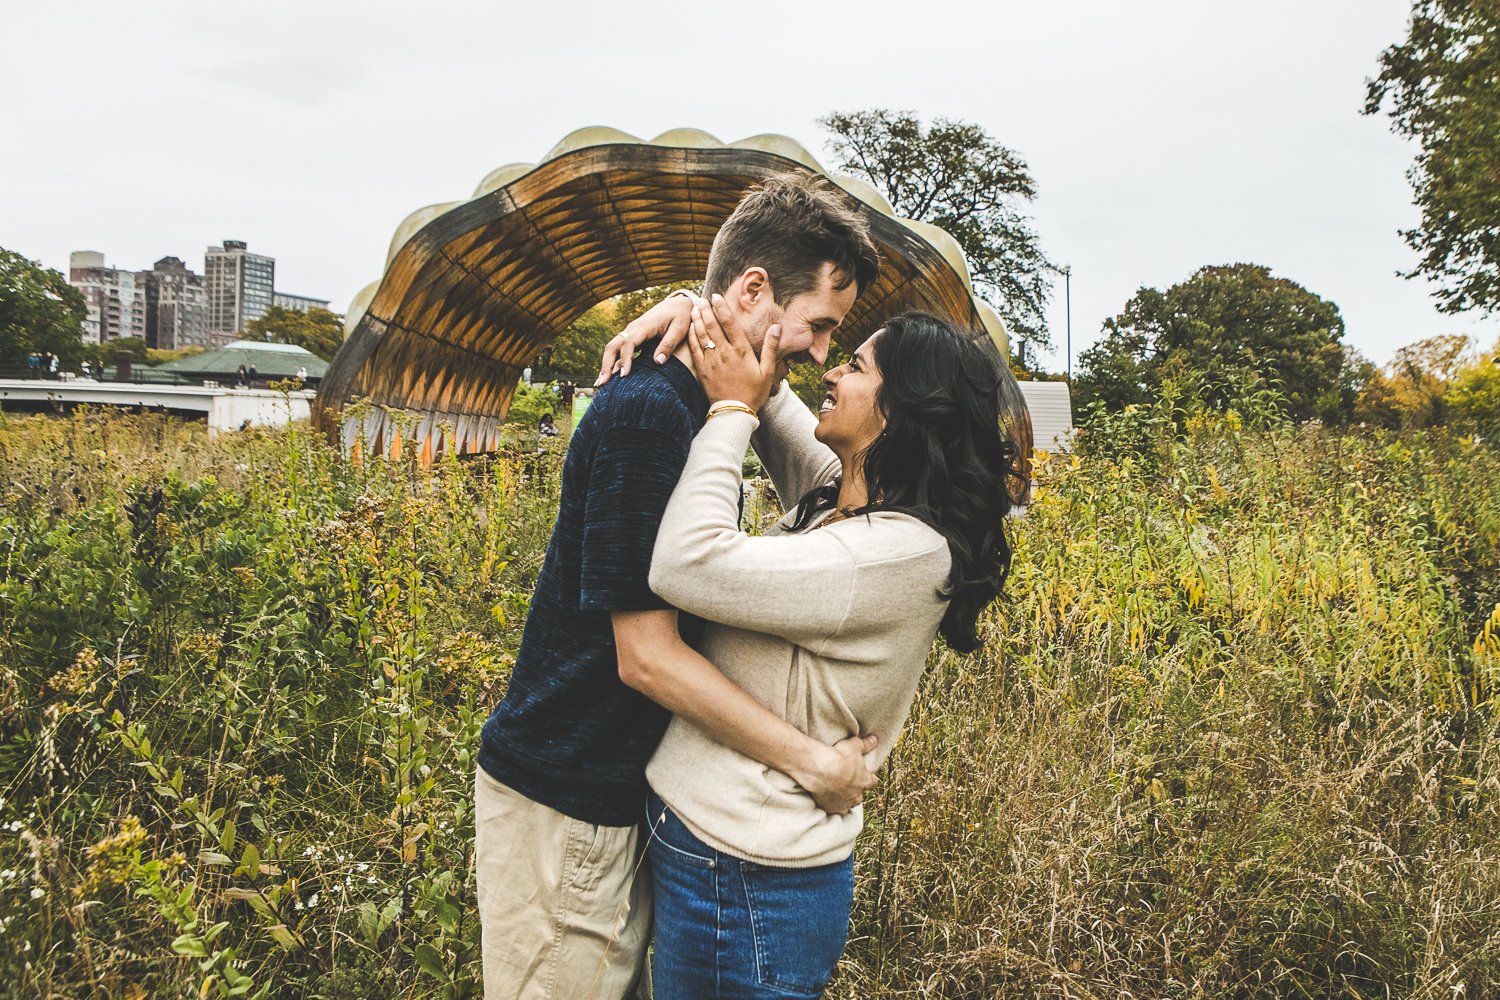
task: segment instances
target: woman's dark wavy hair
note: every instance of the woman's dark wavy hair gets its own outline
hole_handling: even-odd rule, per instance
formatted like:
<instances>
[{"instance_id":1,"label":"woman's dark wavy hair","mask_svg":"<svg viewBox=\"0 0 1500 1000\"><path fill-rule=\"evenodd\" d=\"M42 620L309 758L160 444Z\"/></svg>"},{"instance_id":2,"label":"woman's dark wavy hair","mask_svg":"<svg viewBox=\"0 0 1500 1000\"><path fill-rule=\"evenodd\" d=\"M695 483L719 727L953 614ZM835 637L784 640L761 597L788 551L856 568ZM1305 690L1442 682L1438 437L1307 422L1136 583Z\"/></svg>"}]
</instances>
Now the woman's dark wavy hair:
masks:
<instances>
[{"instance_id":1,"label":"woman's dark wavy hair","mask_svg":"<svg viewBox=\"0 0 1500 1000\"><path fill-rule=\"evenodd\" d=\"M966 653L978 647L977 618L1002 591L1012 554L1003 527L1012 502L1007 486L1018 458L1016 446L1002 435L999 407L1000 374L993 359L952 325L927 313L909 312L889 320L873 347L882 382L876 400L886 423L878 438L860 455L870 502L854 513L897 510L922 520L946 537L952 557L952 571L943 595L949 602L939 630L951 648ZM816 513L836 505L838 483L812 490L803 499L793 528L804 529Z\"/></svg>"}]
</instances>

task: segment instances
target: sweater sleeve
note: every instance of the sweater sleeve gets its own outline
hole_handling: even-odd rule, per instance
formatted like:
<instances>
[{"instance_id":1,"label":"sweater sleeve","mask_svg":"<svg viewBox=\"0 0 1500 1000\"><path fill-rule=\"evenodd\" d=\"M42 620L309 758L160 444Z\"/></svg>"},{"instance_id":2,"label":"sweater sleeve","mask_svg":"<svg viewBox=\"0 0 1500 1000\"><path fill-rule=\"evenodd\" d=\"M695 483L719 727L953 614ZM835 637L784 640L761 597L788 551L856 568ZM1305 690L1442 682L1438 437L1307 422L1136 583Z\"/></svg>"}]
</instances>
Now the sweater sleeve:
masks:
<instances>
[{"instance_id":1,"label":"sweater sleeve","mask_svg":"<svg viewBox=\"0 0 1500 1000\"><path fill-rule=\"evenodd\" d=\"M779 391L761 410L761 424L752 441L758 456L771 477L783 508L789 511L810 489L830 483L841 471L840 461L833 452L814 437L818 419L784 381Z\"/></svg>"},{"instance_id":2,"label":"sweater sleeve","mask_svg":"<svg viewBox=\"0 0 1500 1000\"><path fill-rule=\"evenodd\" d=\"M727 413L712 417L694 439L685 469L667 506L655 544L649 578L652 589L667 602L701 618L744 629L780 636L813 649L838 631L849 614L855 577L855 557L836 535L825 531L753 538L740 531L738 516L742 461L755 421L749 414Z\"/></svg>"}]
</instances>

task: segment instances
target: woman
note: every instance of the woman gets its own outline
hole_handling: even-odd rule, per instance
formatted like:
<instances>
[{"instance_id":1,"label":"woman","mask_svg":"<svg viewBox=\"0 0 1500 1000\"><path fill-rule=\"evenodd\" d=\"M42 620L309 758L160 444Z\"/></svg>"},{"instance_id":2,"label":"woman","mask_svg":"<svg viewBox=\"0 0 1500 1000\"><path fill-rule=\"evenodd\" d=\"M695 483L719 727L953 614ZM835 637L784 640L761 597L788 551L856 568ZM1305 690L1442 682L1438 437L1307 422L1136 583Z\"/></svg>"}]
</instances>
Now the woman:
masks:
<instances>
[{"instance_id":1,"label":"woman","mask_svg":"<svg viewBox=\"0 0 1500 1000\"><path fill-rule=\"evenodd\" d=\"M652 589L679 608L710 622L698 647L727 677L802 731L827 745L860 733L880 738L867 760L873 770L883 762L904 723L935 634L962 652L977 648L976 619L1000 591L1010 560L1003 527L1015 449L1001 434L998 409L999 371L980 349L947 323L919 312L896 317L823 378L828 392L816 417L785 386L773 397L776 335L769 332L761 358L719 312L695 303L687 339L697 375L712 405L661 523L650 572ZM852 851L862 820L859 808L842 815L826 813L790 778L712 741L684 720L675 718L646 773L652 790L646 816L656 897L653 975L656 998L821 996L844 947L852 898ZM739 531L740 469L751 436L782 497L802 499L762 538Z\"/></svg>"}]
</instances>

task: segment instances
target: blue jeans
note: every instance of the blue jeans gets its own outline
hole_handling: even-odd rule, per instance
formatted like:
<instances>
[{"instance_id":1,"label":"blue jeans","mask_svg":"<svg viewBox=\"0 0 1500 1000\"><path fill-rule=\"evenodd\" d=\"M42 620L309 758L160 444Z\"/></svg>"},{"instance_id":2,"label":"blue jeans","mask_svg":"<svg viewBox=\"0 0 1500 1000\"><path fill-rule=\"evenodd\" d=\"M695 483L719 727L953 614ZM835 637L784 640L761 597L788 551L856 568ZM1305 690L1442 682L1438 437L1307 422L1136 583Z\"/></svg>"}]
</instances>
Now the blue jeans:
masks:
<instances>
[{"instance_id":1,"label":"blue jeans","mask_svg":"<svg viewBox=\"0 0 1500 1000\"><path fill-rule=\"evenodd\" d=\"M820 998L844 949L853 895L853 859L814 868L779 868L749 862L713 849L696 838L653 791L648 798L646 827L655 893L655 921L652 966L655 1000L760 1000L764 998Z\"/></svg>"}]
</instances>

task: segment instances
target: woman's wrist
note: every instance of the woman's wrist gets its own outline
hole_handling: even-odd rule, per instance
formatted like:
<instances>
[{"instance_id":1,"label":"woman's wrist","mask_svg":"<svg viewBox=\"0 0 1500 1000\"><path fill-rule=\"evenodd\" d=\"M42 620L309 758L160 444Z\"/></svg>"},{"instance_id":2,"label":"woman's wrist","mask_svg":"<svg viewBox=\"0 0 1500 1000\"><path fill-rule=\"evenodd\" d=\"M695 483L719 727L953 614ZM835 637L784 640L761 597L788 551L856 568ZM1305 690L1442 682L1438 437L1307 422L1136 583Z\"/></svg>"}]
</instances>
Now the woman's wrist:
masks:
<instances>
[{"instance_id":1,"label":"woman's wrist","mask_svg":"<svg viewBox=\"0 0 1500 1000\"><path fill-rule=\"evenodd\" d=\"M757 410L749 405L737 399L727 398L715 401L708 407L707 416L711 417L726 412L742 412L754 417L758 415Z\"/></svg>"}]
</instances>

